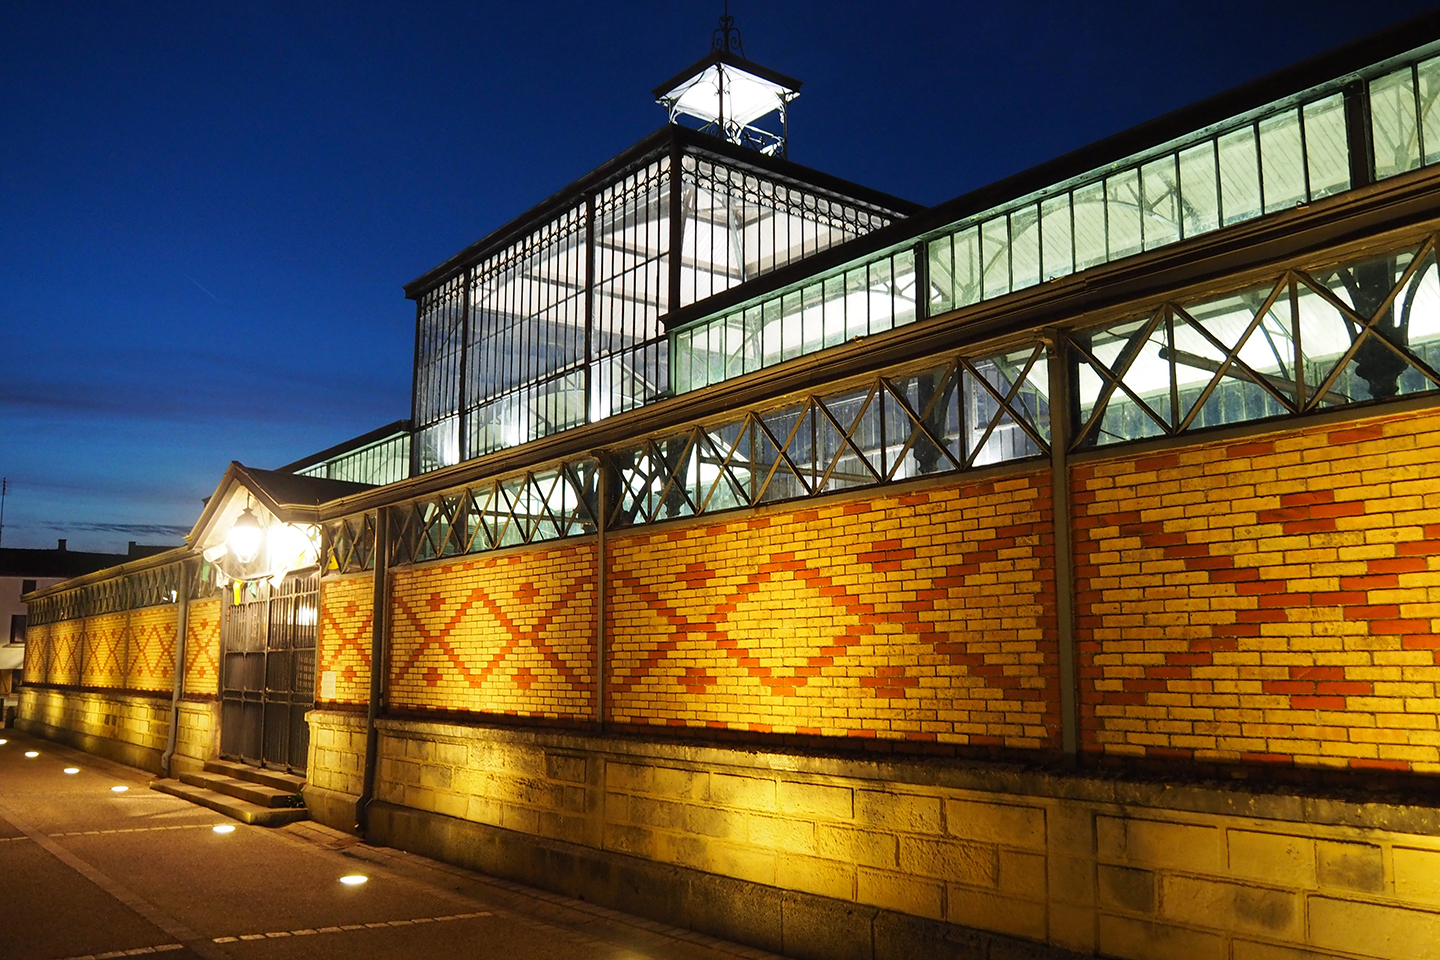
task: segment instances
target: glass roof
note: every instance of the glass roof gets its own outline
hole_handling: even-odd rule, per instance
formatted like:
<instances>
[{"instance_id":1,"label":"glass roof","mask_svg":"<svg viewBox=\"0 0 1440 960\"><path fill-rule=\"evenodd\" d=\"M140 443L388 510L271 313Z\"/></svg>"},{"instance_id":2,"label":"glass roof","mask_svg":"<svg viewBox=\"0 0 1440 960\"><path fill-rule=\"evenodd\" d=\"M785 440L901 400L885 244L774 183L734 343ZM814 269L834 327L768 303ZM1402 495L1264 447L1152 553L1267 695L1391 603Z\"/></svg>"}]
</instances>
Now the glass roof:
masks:
<instances>
[{"instance_id":1,"label":"glass roof","mask_svg":"<svg viewBox=\"0 0 1440 960\"><path fill-rule=\"evenodd\" d=\"M724 122L746 126L780 108L799 95L797 90L724 62L712 64L659 95L659 101L670 109L672 118L678 114L694 117L706 123Z\"/></svg>"}]
</instances>

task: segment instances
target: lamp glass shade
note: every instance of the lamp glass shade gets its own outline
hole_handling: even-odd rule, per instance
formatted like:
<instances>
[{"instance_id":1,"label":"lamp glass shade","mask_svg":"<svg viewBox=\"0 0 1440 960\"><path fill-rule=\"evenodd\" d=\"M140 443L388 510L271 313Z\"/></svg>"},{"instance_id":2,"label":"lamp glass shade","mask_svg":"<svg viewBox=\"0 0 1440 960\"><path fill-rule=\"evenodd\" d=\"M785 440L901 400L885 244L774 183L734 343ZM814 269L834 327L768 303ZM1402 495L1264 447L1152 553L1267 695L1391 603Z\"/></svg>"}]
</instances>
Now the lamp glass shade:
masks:
<instances>
[{"instance_id":1,"label":"lamp glass shade","mask_svg":"<svg viewBox=\"0 0 1440 960\"><path fill-rule=\"evenodd\" d=\"M230 551L240 563L248 563L254 559L260 548L263 535L263 531L251 508L247 507L237 519L228 534L227 541Z\"/></svg>"}]
</instances>

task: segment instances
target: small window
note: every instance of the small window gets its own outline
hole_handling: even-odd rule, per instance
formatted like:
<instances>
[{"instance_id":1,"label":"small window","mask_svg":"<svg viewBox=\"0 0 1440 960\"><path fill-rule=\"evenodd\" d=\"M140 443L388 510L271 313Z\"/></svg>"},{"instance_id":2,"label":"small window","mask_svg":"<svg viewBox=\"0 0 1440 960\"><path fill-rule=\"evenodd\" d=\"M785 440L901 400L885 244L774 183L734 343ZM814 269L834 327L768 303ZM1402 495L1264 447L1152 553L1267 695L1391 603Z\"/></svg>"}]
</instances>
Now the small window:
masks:
<instances>
[{"instance_id":1,"label":"small window","mask_svg":"<svg viewBox=\"0 0 1440 960\"><path fill-rule=\"evenodd\" d=\"M22 586L21 591L22 595L32 592L36 589L36 585L37 581L34 579L26 579L22 581Z\"/></svg>"},{"instance_id":2,"label":"small window","mask_svg":"<svg viewBox=\"0 0 1440 960\"><path fill-rule=\"evenodd\" d=\"M11 618L9 638L9 643L24 643L25 637L26 615L22 614L12 614Z\"/></svg>"}]
</instances>

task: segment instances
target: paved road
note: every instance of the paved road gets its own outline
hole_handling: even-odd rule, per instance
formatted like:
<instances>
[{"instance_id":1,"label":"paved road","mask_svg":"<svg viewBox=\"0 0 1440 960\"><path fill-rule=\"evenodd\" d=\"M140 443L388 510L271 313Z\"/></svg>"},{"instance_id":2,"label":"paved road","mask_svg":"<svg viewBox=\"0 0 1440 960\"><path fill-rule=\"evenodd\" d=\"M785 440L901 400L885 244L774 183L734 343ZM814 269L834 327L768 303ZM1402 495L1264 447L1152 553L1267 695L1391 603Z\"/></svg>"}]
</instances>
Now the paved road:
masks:
<instances>
[{"instance_id":1,"label":"paved road","mask_svg":"<svg viewBox=\"0 0 1440 960\"><path fill-rule=\"evenodd\" d=\"M148 774L10 730L0 731L0 849L0 957L4 960L63 960L157 955L178 960L253 960L389 958L502 958L506 960L647 960L761 960L769 954L494 879L415 856L366 845L352 837L308 822L277 829L251 827L148 788ZM339 881L344 875L365 875L366 883L349 887Z\"/></svg>"}]
</instances>

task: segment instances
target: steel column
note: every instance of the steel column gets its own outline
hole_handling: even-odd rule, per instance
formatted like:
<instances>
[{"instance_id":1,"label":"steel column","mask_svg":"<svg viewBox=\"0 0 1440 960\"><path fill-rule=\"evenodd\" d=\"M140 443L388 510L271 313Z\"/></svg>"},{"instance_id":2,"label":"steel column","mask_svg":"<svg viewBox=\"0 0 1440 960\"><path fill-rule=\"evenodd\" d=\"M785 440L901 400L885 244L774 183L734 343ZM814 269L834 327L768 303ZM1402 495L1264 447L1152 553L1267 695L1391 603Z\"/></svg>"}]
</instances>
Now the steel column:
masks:
<instances>
[{"instance_id":1,"label":"steel column","mask_svg":"<svg viewBox=\"0 0 1440 960\"><path fill-rule=\"evenodd\" d=\"M363 835L367 828L369 807L374 798L378 750L377 720L384 710L384 700L387 689L389 622L388 568L391 557L388 511L381 507L376 513L373 588L372 637L370 663L370 684L366 731L366 748L362 792L356 804L357 827Z\"/></svg>"},{"instance_id":2,"label":"steel column","mask_svg":"<svg viewBox=\"0 0 1440 960\"><path fill-rule=\"evenodd\" d=\"M1068 451L1072 429L1071 379L1069 373L1068 346L1064 332L1056 330L1047 334L1048 356L1051 470L1051 491L1055 568L1055 608L1059 664L1061 746L1066 761L1073 764L1079 759L1079 697L1075 621L1075 590L1068 468Z\"/></svg>"}]
</instances>

